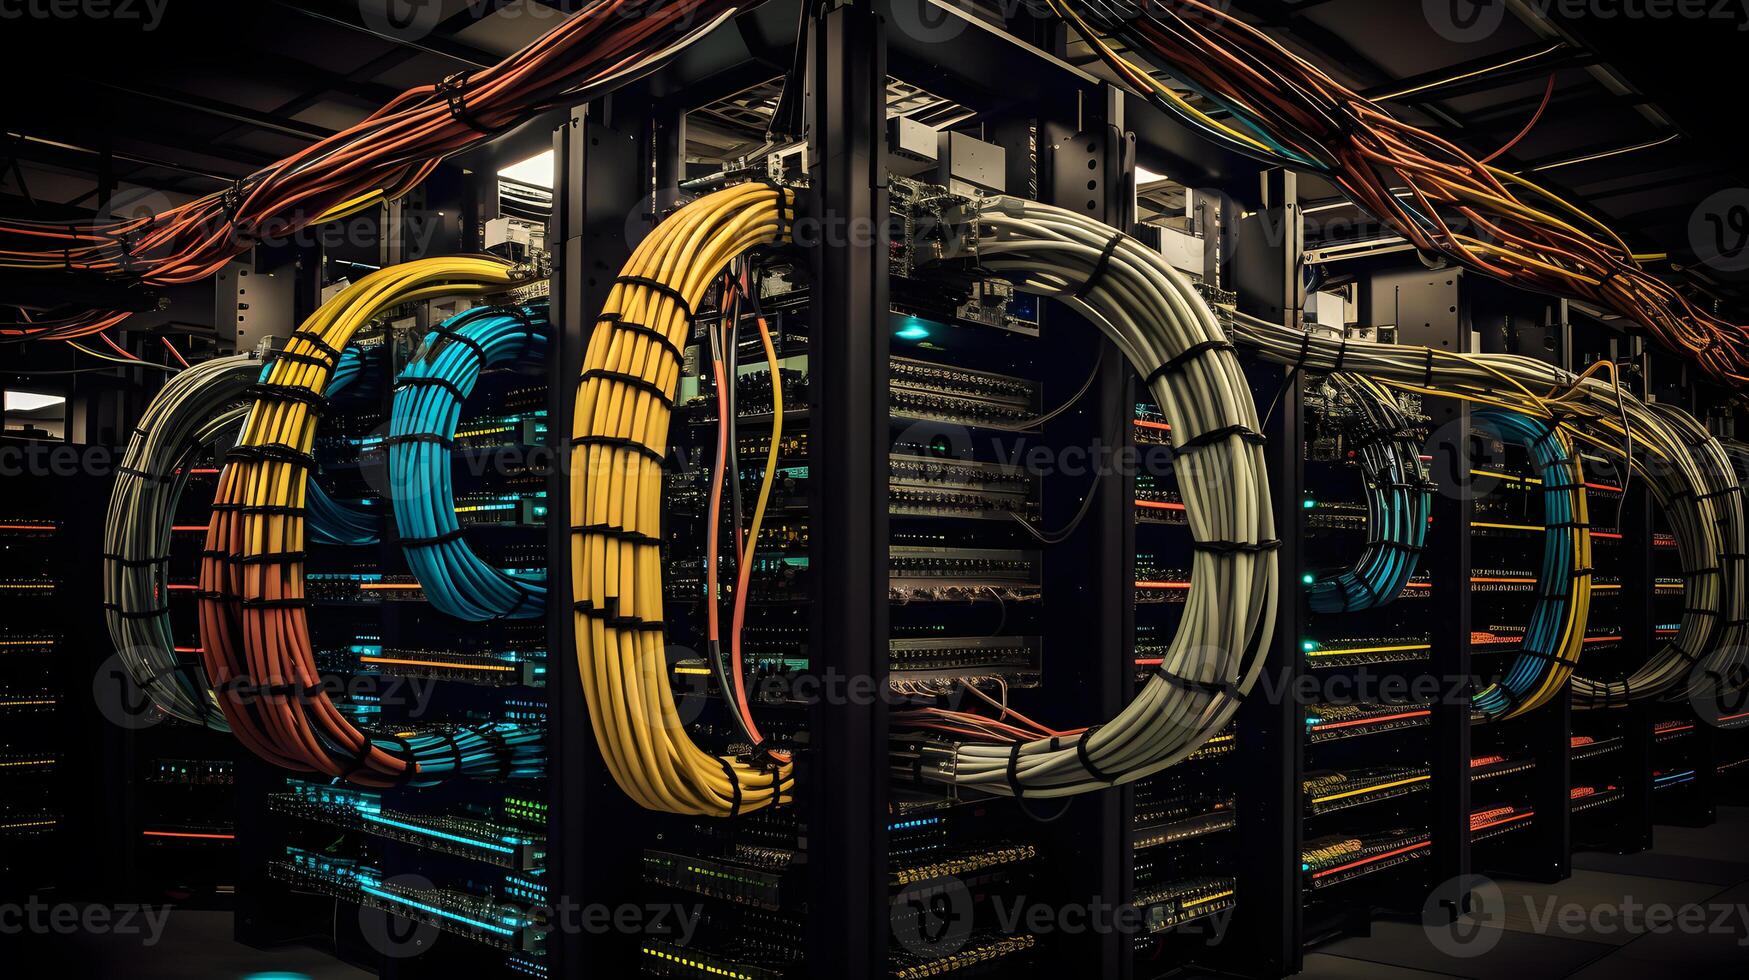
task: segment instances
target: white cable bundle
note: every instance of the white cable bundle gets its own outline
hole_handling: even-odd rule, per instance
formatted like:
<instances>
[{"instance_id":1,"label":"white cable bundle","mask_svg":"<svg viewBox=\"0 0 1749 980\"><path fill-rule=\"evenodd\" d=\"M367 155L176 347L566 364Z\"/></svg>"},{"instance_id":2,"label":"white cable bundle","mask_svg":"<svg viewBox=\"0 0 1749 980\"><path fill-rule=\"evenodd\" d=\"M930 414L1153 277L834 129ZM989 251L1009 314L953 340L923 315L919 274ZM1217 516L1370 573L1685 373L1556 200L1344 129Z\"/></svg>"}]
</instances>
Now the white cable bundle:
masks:
<instances>
[{"instance_id":1,"label":"white cable bundle","mask_svg":"<svg viewBox=\"0 0 1749 980\"><path fill-rule=\"evenodd\" d=\"M197 656L184 661L176 654L167 604L171 527L197 449L240 425L249 407L240 398L262 369L258 356L245 354L202 362L173 376L147 408L129 441L110 501L104 541L104 609L110 636L130 676L160 709L179 720L228 732Z\"/></svg>"},{"instance_id":2,"label":"white cable bundle","mask_svg":"<svg viewBox=\"0 0 1749 980\"><path fill-rule=\"evenodd\" d=\"M1144 778L1182 760L1223 728L1258 677L1275 623L1278 576L1273 517L1254 399L1221 324L1191 284L1152 250L1104 225L1064 209L997 196L979 204L981 266L1011 276L1020 290L1061 299L1112 339L1139 373L1150 380L1152 394L1171 422L1178 478L1190 530L1197 544L1183 619L1160 668L1130 705L1109 722L1080 735L1005 745L962 743L954 747L952 760L924 768L922 778L1001 795L1059 798Z\"/></svg>"},{"instance_id":3,"label":"white cable bundle","mask_svg":"<svg viewBox=\"0 0 1749 980\"><path fill-rule=\"evenodd\" d=\"M1684 610L1678 633L1626 679L1605 682L1573 674L1574 705L1581 708L1602 708L1667 694L1681 694L1681 683L1738 682L1746 653L1741 644L1745 607L1745 537L1740 484L1719 443L1684 412L1645 403L1595 377L1582 378L1537 360L1506 354L1459 354L1416 346L1380 344L1320 337L1223 309L1235 341L1273 361L1315 371L1346 369L1378 378L1539 414L1542 398L1577 386L1561 422L1585 437L1591 447L1619 458L1627 449L1624 438L1605 424L1626 421L1634 443L1633 473L1644 479L1669 519L1684 572Z\"/></svg>"}]
</instances>

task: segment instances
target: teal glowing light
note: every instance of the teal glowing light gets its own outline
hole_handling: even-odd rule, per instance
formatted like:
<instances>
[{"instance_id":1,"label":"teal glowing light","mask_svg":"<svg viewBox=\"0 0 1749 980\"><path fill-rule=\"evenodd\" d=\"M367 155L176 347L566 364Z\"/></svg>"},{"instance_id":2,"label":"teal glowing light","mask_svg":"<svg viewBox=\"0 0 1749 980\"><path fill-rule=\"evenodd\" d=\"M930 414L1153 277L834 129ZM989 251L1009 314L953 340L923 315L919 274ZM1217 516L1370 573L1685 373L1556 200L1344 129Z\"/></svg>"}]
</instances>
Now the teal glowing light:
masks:
<instances>
[{"instance_id":1,"label":"teal glowing light","mask_svg":"<svg viewBox=\"0 0 1749 980\"><path fill-rule=\"evenodd\" d=\"M904 324L895 334L898 339L909 341L920 341L926 339L930 336L930 331L923 321L917 317L913 316L907 318Z\"/></svg>"},{"instance_id":2,"label":"teal glowing light","mask_svg":"<svg viewBox=\"0 0 1749 980\"><path fill-rule=\"evenodd\" d=\"M1315 581L1315 576L1311 573L1302 574L1302 582L1307 585L1312 585Z\"/></svg>"},{"instance_id":3,"label":"teal glowing light","mask_svg":"<svg viewBox=\"0 0 1749 980\"><path fill-rule=\"evenodd\" d=\"M1301 506L1306 510L1315 509L1316 505L1316 501L1311 499L1304 499Z\"/></svg>"},{"instance_id":4,"label":"teal glowing light","mask_svg":"<svg viewBox=\"0 0 1749 980\"><path fill-rule=\"evenodd\" d=\"M1318 649L1318 642L1311 640L1306 640L1302 642L1302 649L1306 652L1312 652Z\"/></svg>"}]
</instances>

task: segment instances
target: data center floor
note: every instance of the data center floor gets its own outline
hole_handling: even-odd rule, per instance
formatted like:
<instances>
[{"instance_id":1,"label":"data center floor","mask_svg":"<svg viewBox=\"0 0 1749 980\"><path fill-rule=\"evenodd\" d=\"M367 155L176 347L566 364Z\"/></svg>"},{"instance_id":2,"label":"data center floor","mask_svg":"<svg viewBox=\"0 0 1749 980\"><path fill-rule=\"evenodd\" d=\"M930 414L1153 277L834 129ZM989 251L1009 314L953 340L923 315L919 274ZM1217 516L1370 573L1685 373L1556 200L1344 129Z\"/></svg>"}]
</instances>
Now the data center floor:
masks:
<instances>
[{"instance_id":1,"label":"data center floor","mask_svg":"<svg viewBox=\"0 0 1749 980\"><path fill-rule=\"evenodd\" d=\"M1357 980L1451 976L1499 980L1518 977L1623 980L1662 974L1678 963L1695 976L1724 969L1727 975L1739 975L1749 964L1749 807L1719 807L1717 822L1706 828L1657 826L1652 850L1630 855L1575 853L1573 877L1556 884L1499 881L1505 901L1503 926L1482 926L1466 956L1453 955L1435 947L1419 923L1376 922L1371 936L1337 940L1307 955L1302 978ZM1704 924L1698 931L1617 927L1620 911L1643 917L1645 908L1663 905L1676 909L1704 909Z\"/></svg>"}]
</instances>

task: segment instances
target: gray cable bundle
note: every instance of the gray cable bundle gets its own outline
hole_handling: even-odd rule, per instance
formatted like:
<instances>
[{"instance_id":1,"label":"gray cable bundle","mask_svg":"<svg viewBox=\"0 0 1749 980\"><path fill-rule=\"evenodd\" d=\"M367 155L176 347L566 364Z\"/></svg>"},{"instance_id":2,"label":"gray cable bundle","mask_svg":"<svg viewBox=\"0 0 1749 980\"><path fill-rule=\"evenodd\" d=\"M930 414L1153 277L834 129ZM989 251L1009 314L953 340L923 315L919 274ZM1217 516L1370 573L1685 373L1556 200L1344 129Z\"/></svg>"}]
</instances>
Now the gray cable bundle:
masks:
<instances>
[{"instance_id":1,"label":"gray cable bundle","mask_svg":"<svg viewBox=\"0 0 1749 980\"><path fill-rule=\"evenodd\" d=\"M1457 354L1416 346L1380 344L1315 336L1229 310L1220 311L1237 342L1273 361L1315 371L1345 369L1377 378L1448 391L1466 390L1489 399L1518 402L1534 414L1534 400L1518 392L1516 387L1553 393L1577 385L1575 396L1588 414L1568 414L1559 420L1586 437L1590 447L1620 458L1627 450L1622 436L1599 423L1626 421L1633 443L1632 471L1644 479L1671 523L1684 573L1685 607L1678 633L1626 679L1604 682L1573 674L1574 706L1598 709L1658 696L1695 692L1697 685L1738 678L1749 663L1749 651L1742 646L1745 612L1745 535L1741 487L1721 444L1687 414L1663 405L1650 405L1595 377L1582 378L1537 360L1506 354Z\"/></svg>"},{"instance_id":2,"label":"gray cable bundle","mask_svg":"<svg viewBox=\"0 0 1749 980\"><path fill-rule=\"evenodd\" d=\"M923 779L997 794L1040 798L1068 796L1144 778L1182 760L1223 729L1262 671L1267 643L1274 630L1278 589L1273 517L1254 399L1225 331L1192 285L1156 253L1105 225L1069 211L1015 198L995 197L979 203L979 257L984 268L1008 275L1026 292L1059 298L1098 327L1150 383L1152 394L1173 424L1171 434L1188 525L1197 544L1183 619L1162 664L1130 705L1107 723L1075 736L1005 745L958 743L949 759L921 770Z\"/></svg>"},{"instance_id":3,"label":"gray cable bundle","mask_svg":"<svg viewBox=\"0 0 1749 980\"><path fill-rule=\"evenodd\" d=\"M105 613L110 636L131 677L158 707L174 718L220 731L229 731L197 656L183 660L175 651L167 602L171 528L179 499L187 483L189 466L201 446L213 442L240 425L249 408L241 398L260 373L263 361L256 355L246 354L202 362L173 376L147 408L128 443L110 502L104 542L103 581Z\"/></svg>"}]
</instances>

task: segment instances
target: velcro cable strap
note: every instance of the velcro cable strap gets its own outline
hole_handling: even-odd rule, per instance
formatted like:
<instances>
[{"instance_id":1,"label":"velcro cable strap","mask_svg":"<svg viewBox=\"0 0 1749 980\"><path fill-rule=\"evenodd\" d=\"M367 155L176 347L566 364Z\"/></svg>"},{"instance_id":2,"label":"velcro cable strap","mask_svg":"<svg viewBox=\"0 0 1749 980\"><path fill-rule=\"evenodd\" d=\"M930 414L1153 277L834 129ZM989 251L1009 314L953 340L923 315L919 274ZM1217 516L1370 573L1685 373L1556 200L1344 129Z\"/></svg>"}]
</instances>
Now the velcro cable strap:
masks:
<instances>
[{"instance_id":1,"label":"velcro cable strap","mask_svg":"<svg viewBox=\"0 0 1749 980\"><path fill-rule=\"evenodd\" d=\"M1236 349L1232 343L1224 339L1199 342L1188 347L1153 370L1143 382L1150 387L1157 381L1180 371L1192 361L1199 357L1212 351L1232 351Z\"/></svg>"},{"instance_id":2,"label":"velcro cable strap","mask_svg":"<svg viewBox=\"0 0 1749 980\"><path fill-rule=\"evenodd\" d=\"M674 302L686 316L688 320L694 319L696 315L691 305L679 290L667 283L660 280L647 277L631 275L622 275L613 280L618 284L640 286L661 294Z\"/></svg>"},{"instance_id":3,"label":"velcro cable strap","mask_svg":"<svg viewBox=\"0 0 1749 980\"><path fill-rule=\"evenodd\" d=\"M1084 299L1096 288L1107 272L1112 258L1117 248L1127 236L1120 232L1109 239L1088 276L1074 292L1073 297L1078 300Z\"/></svg>"},{"instance_id":4,"label":"velcro cable strap","mask_svg":"<svg viewBox=\"0 0 1749 980\"><path fill-rule=\"evenodd\" d=\"M649 394L670 410L674 407L674 401L661 386L638 376L615 371L603 367L586 371L579 376L578 383L583 384L594 378L601 378L621 383L632 388Z\"/></svg>"},{"instance_id":5,"label":"velcro cable strap","mask_svg":"<svg viewBox=\"0 0 1749 980\"><path fill-rule=\"evenodd\" d=\"M663 332L644 324L621 319L619 314L602 314L596 322L610 322L623 329L637 335L645 336L673 355L677 361L684 361L684 351Z\"/></svg>"},{"instance_id":6,"label":"velcro cable strap","mask_svg":"<svg viewBox=\"0 0 1749 980\"><path fill-rule=\"evenodd\" d=\"M651 460L660 465L666 465L667 460L664 454L636 440L620 437L601 435L587 435L572 438L571 443L573 447L602 446L612 449L625 449Z\"/></svg>"}]
</instances>

